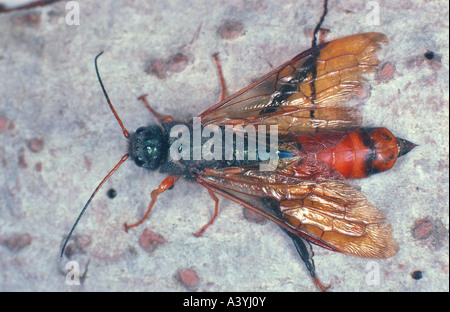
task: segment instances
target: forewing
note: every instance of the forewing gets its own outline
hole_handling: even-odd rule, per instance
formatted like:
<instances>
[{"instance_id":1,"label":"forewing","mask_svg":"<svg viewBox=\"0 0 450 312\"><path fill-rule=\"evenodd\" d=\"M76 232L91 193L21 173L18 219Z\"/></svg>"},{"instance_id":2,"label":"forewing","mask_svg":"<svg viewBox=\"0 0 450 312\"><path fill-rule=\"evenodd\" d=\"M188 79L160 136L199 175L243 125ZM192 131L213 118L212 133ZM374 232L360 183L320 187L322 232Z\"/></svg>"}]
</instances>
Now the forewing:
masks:
<instances>
[{"instance_id":1,"label":"forewing","mask_svg":"<svg viewBox=\"0 0 450 312\"><path fill-rule=\"evenodd\" d=\"M364 80L364 74L375 71L378 64L378 60L374 53L380 49L381 44L387 41L386 36L380 33L364 33L341 38L330 42L321 44L300 54L276 69L255 83L229 97L201 114L203 124L227 125L270 124L278 125L278 132L315 132L319 130L331 130L357 128L361 122L361 116L358 110L354 108L340 106L345 102L352 98Z\"/></svg>"},{"instance_id":2,"label":"forewing","mask_svg":"<svg viewBox=\"0 0 450 312\"><path fill-rule=\"evenodd\" d=\"M253 198L253 209L261 214L274 216L285 223L285 228L312 242L326 248L355 256L371 258L384 258L392 256L397 252L398 246L392 235L392 227L386 220L384 213L368 202L365 196L358 190L343 180L331 180L315 181L311 179L301 179L290 176L283 170L271 171L260 171L256 169L240 168L226 168L224 169L208 169L200 173L197 178L198 182L206 187L213 188L229 195L228 197L239 203L248 202ZM264 200L271 200L277 203L278 207L269 212L264 204Z\"/></svg>"}]
</instances>

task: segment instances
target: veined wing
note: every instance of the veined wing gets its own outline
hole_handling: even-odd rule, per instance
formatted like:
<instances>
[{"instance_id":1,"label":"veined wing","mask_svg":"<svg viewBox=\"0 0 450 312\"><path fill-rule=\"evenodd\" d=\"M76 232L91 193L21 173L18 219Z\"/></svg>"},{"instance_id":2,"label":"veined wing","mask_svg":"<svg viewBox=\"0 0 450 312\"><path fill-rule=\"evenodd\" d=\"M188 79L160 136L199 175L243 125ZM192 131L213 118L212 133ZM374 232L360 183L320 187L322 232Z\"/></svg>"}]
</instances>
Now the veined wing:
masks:
<instances>
[{"instance_id":1,"label":"veined wing","mask_svg":"<svg viewBox=\"0 0 450 312\"><path fill-rule=\"evenodd\" d=\"M365 79L364 74L375 71L379 62L375 54L387 40L386 36L380 33L363 33L342 38L326 43L321 44L300 54L276 69L258 81L222 101L204 112L200 116L203 124L228 125L271 124L278 125L278 131L301 132L315 132L321 130L335 130L357 128L361 123L361 116L358 110L354 108L341 106L345 102L352 98L358 88Z\"/></svg>"},{"instance_id":2,"label":"veined wing","mask_svg":"<svg viewBox=\"0 0 450 312\"><path fill-rule=\"evenodd\" d=\"M386 220L384 213L368 202L364 194L343 180L327 180L317 181L292 177L283 170L269 171L260 171L256 169L242 168L226 168L222 169L208 169L200 172L197 178L197 182L212 190L229 198L267 217L289 231L320 246L336 251L361 257L374 258L385 258L393 256L398 251L398 246L392 235L392 227ZM271 206L263 203L267 200L272 201Z\"/></svg>"}]
</instances>

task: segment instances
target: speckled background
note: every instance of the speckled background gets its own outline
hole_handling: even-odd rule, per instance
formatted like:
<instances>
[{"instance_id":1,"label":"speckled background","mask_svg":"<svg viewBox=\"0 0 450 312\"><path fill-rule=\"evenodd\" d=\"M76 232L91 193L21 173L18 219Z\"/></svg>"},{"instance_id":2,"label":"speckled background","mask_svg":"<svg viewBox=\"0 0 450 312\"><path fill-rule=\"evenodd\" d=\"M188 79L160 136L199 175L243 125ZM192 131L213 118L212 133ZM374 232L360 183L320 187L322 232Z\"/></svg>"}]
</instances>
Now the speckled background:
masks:
<instances>
[{"instance_id":1,"label":"speckled background","mask_svg":"<svg viewBox=\"0 0 450 312\"><path fill-rule=\"evenodd\" d=\"M145 172L130 162L124 164L99 193L77 228L71 246L71 260L79 261L81 273L88 269L79 286L66 285L65 259L58 263L60 244L92 191L126 151L127 143L107 106L94 72L93 59L103 49L99 64L105 86L126 127L132 130L155 120L136 97L146 92L155 110L178 118L196 115L218 101L222 90L212 55L218 51L229 91L235 92L310 46L311 33L321 14L321 4L308 1L259 1L255 0L197 1L101 1L80 1L80 25L67 25L65 1L31 9L0 14L0 291L316 291L315 287L289 238L272 223L261 225L244 218L241 206L221 198L219 217L200 239L193 236L211 217L214 205L206 190L197 185L182 181L160 197L151 215L142 226L125 233L121 224L137 220L146 210L152 190L165 178L162 174ZM449 291L449 125L449 1L369 1L338 0L330 2L324 27L329 29L328 40L355 33L377 31L387 34L389 43L380 54L383 70L372 77L367 93L361 95L358 104L364 115L364 126L386 126L396 135L420 145L388 171L353 184L360 186L371 202L386 211L400 246L400 252L393 258L374 261L347 256L315 247L315 260L318 276L335 291ZM144 249L149 236L140 237L145 228L159 234L160 243L153 252ZM378 4L379 26L367 22L372 11L369 4ZM106 194L110 187L117 189L117 197L111 200ZM417 281L410 276L415 271L422 271L423 277ZM431 61L423 57L426 51L435 52Z\"/></svg>"}]
</instances>

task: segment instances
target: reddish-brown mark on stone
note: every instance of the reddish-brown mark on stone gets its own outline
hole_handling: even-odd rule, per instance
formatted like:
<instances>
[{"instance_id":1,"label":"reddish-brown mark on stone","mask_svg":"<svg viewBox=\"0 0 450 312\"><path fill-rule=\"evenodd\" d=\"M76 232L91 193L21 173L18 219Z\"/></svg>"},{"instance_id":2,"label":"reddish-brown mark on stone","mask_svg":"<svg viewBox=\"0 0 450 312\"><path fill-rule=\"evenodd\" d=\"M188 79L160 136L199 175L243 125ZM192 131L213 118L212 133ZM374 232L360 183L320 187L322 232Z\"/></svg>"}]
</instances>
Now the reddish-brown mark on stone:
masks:
<instances>
[{"instance_id":1,"label":"reddish-brown mark on stone","mask_svg":"<svg viewBox=\"0 0 450 312\"><path fill-rule=\"evenodd\" d=\"M15 129L15 122L12 120L11 120L5 116L0 116L0 133L4 131L11 131Z\"/></svg>"},{"instance_id":2,"label":"reddish-brown mark on stone","mask_svg":"<svg viewBox=\"0 0 450 312\"><path fill-rule=\"evenodd\" d=\"M188 62L188 60L186 56L180 53L178 53L173 56L173 57L169 59L168 64L167 62L168 71L173 72L179 72L183 71L186 67Z\"/></svg>"},{"instance_id":3,"label":"reddish-brown mark on stone","mask_svg":"<svg viewBox=\"0 0 450 312\"><path fill-rule=\"evenodd\" d=\"M84 165L87 170L90 171L92 167L92 161L89 157L85 156L84 159Z\"/></svg>"},{"instance_id":4,"label":"reddish-brown mark on stone","mask_svg":"<svg viewBox=\"0 0 450 312\"><path fill-rule=\"evenodd\" d=\"M85 252L85 248L91 244L91 240L90 236L84 235L74 235L69 242L66 247L64 254L67 258L71 258L75 255L83 255L87 252Z\"/></svg>"},{"instance_id":5,"label":"reddish-brown mark on stone","mask_svg":"<svg viewBox=\"0 0 450 312\"><path fill-rule=\"evenodd\" d=\"M426 217L416 221L412 229L412 234L415 239L422 241L434 249L438 250L444 246L448 245L449 236L449 232L448 230L440 219L428 217Z\"/></svg>"},{"instance_id":6,"label":"reddish-brown mark on stone","mask_svg":"<svg viewBox=\"0 0 450 312\"><path fill-rule=\"evenodd\" d=\"M382 81L388 81L392 79L394 75L395 71L395 66L392 64L388 62L384 64L383 64L378 71L378 79Z\"/></svg>"},{"instance_id":7,"label":"reddish-brown mark on stone","mask_svg":"<svg viewBox=\"0 0 450 312\"><path fill-rule=\"evenodd\" d=\"M9 249L14 252L18 252L19 251L25 247L31 244L32 240L31 235L27 233L21 234L16 233L4 238L0 238L0 244L5 246Z\"/></svg>"},{"instance_id":8,"label":"reddish-brown mark on stone","mask_svg":"<svg viewBox=\"0 0 450 312\"><path fill-rule=\"evenodd\" d=\"M13 24L17 26L21 25L25 25L33 27L36 27L40 25L41 19L41 14L40 14L36 12L29 12L24 14L20 13L12 18Z\"/></svg>"},{"instance_id":9,"label":"reddish-brown mark on stone","mask_svg":"<svg viewBox=\"0 0 450 312\"><path fill-rule=\"evenodd\" d=\"M196 271L192 269L180 269L175 276L178 281L189 290L194 290L197 286L199 283L199 279L198 275Z\"/></svg>"},{"instance_id":10,"label":"reddish-brown mark on stone","mask_svg":"<svg viewBox=\"0 0 450 312\"><path fill-rule=\"evenodd\" d=\"M181 53L177 53L172 55L165 59L159 59L151 61L149 65L146 70L147 73L156 77L159 79L164 79L168 77L172 74L182 72L187 66L189 60L187 56Z\"/></svg>"},{"instance_id":11,"label":"reddish-brown mark on stone","mask_svg":"<svg viewBox=\"0 0 450 312\"><path fill-rule=\"evenodd\" d=\"M42 170L42 164L41 162L37 162L34 167L37 172L41 172Z\"/></svg>"},{"instance_id":12,"label":"reddish-brown mark on stone","mask_svg":"<svg viewBox=\"0 0 450 312\"><path fill-rule=\"evenodd\" d=\"M166 78L166 70L164 62L163 62L160 60L153 60L155 61L151 61L149 66L147 68L146 72L151 75L155 76L159 79L163 79Z\"/></svg>"},{"instance_id":13,"label":"reddish-brown mark on stone","mask_svg":"<svg viewBox=\"0 0 450 312\"><path fill-rule=\"evenodd\" d=\"M167 240L160 234L152 231L148 229L145 229L142 233L139 239L139 245L145 250L151 252L161 245L167 242Z\"/></svg>"},{"instance_id":14,"label":"reddish-brown mark on stone","mask_svg":"<svg viewBox=\"0 0 450 312\"><path fill-rule=\"evenodd\" d=\"M20 168L24 169L28 167L28 165L25 159L25 148L23 147L19 150L18 157L18 164Z\"/></svg>"},{"instance_id":15,"label":"reddish-brown mark on stone","mask_svg":"<svg viewBox=\"0 0 450 312\"><path fill-rule=\"evenodd\" d=\"M244 33L244 27L241 23L232 21L228 21L219 27L218 32L219 36L223 39L228 40L234 39L243 35Z\"/></svg>"},{"instance_id":16,"label":"reddish-brown mark on stone","mask_svg":"<svg viewBox=\"0 0 450 312\"><path fill-rule=\"evenodd\" d=\"M30 140L29 139L27 146L28 144L29 149L33 152L40 152L43 150L44 146L44 140L41 138L34 138Z\"/></svg>"},{"instance_id":17,"label":"reddish-brown mark on stone","mask_svg":"<svg viewBox=\"0 0 450 312\"><path fill-rule=\"evenodd\" d=\"M8 118L4 116L0 116L0 133L4 131L4 129L5 131L8 125L9 121L9 119Z\"/></svg>"},{"instance_id":18,"label":"reddish-brown mark on stone","mask_svg":"<svg viewBox=\"0 0 450 312\"><path fill-rule=\"evenodd\" d=\"M427 217L416 221L413 228L413 236L414 238L419 240L423 240L427 238L431 235L432 227L433 229L433 224L431 220Z\"/></svg>"}]
</instances>

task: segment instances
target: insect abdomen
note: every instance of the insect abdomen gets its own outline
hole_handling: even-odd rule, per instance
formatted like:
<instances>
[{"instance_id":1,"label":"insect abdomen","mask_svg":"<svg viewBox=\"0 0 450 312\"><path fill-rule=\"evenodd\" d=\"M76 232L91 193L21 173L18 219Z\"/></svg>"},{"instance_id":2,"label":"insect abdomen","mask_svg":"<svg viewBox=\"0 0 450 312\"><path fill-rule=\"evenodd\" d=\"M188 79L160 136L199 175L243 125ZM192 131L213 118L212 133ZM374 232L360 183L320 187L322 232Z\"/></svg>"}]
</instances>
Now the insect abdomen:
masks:
<instances>
[{"instance_id":1,"label":"insect abdomen","mask_svg":"<svg viewBox=\"0 0 450 312\"><path fill-rule=\"evenodd\" d=\"M411 150L415 145L407 141L394 137L392 133L385 128L363 128L343 134L343 139L333 147L325 149L306 155L308 157L316 158L328 164L340 172L344 178L348 179L363 178L379 172L385 171L391 168L398 157L405 154ZM320 145L324 137L324 134L313 135L316 144ZM307 146L302 146L303 150Z\"/></svg>"}]
</instances>

